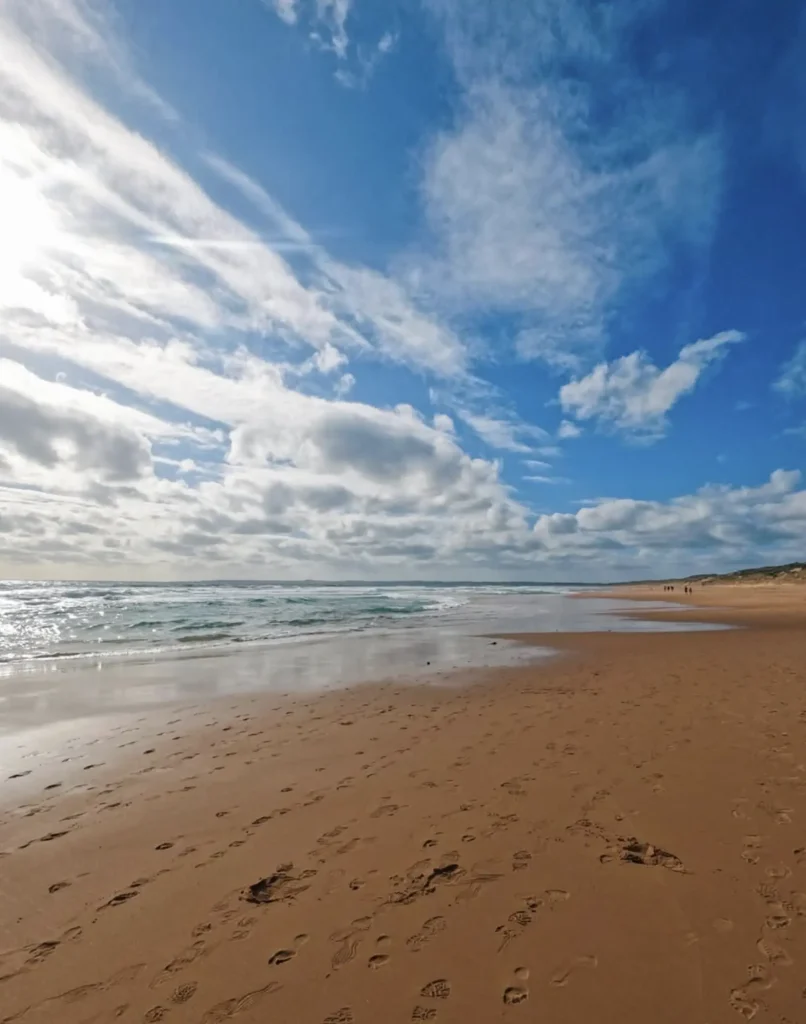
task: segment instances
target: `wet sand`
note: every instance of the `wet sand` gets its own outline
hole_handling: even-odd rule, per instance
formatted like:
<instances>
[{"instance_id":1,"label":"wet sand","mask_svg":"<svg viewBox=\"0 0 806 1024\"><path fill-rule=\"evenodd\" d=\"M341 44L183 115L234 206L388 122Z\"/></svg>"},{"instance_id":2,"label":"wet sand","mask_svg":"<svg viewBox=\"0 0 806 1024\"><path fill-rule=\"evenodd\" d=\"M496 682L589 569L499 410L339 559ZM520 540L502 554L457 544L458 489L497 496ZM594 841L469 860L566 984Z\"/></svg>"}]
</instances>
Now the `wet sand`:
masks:
<instances>
[{"instance_id":1,"label":"wet sand","mask_svg":"<svg viewBox=\"0 0 806 1024\"><path fill-rule=\"evenodd\" d=\"M419 1021L455 1022L520 1021L705 1024L751 1019L797 1023L806 1011L806 606L798 595L726 595L713 588L689 610L644 613L741 624L745 629L720 632L538 635L564 653L540 665L480 670L435 687L363 686L315 697L258 696L157 712L113 723L94 741L73 743L66 762L33 758L0 780L0 1021L31 1024L111 1022L352 1024Z\"/></svg>"}]
</instances>

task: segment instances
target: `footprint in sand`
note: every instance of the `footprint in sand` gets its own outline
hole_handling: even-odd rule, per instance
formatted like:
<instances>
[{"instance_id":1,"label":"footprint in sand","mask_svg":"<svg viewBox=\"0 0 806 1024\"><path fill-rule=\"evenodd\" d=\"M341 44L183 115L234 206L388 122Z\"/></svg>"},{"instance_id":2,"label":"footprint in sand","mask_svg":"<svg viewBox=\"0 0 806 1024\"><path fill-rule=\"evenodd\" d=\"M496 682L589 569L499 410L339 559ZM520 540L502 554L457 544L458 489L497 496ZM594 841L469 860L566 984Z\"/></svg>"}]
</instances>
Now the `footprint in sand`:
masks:
<instances>
[{"instance_id":1,"label":"footprint in sand","mask_svg":"<svg viewBox=\"0 0 806 1024\"><path fill-rule=\"evenodd\" d=\"M323 1024L353 1024L354 1018L351 1008L347 1007L343 1007L323 1019Z\"/></svg>"},{"instance_id":2,"label":"footprint in sand","mask_svg":"<svg viewBox=\"0 0 806 1024\"><path fill-rule=\"evenodd\" d=\"M507 1005L516 1005L528 1000L528 989L524 986L516 986L510 986L505 989L503 995L503 1002Z\"/></svg>"},{"instance_id":3,"label":"footprint in sand","mask_svg":"<svg viewBox=\"0 0 806 1024\"><path fill-rule=\"evenodd\" d=\"M756 835L748 835L743 838L741 856L748 864L753 865L758 864L760 858L759 851L762 846L762 840L760 836Z\"/></svg>"},{"instance_id":4,"label":"footprint in sand","mask_svg":"<svg viewBox=\"0 0 806 1024\"><path fill-rule=\"evenodd\" d=\"M169 1012L167 1008L159 1005L158 1005L151 1008L144 1014L143 1019L144 1024L156 1024L164 1019Z\"/></svg>"},{"instance_id":5,"label":"footprint in sand","mask_svg":"<svg viewBox=\"0 0 806 1024\"><path fill-rule=\"evenodd\" d=\"M413 952L418 952L430 941L437 935L446 930L447 926L447 921L442 916L436 916L426 920L419 931L406 940L407 947Z\"/></svg>"},{"instance_id":6,"label":"footprint in sand","mask_svg":"<svg viewBox=\"0 0 806 1024\"><path fill-rule=\"evenodd\" d=\"M532 854L525 850L518 850L513 855L512 867L513 871L527 869Z\"/></svg>"},{"instance_id":7,"label":"footprint in sand","mask_svg":"<svg viewBox=\"0 0 806 1024\"><path fill-rule=\"evenodd\" d=\"M203 940L199 940L186 948L165 966L154 978L150 983L149 987L153 989L158 987L170 979L177 973L189 966L206 953L206 948Z\"/></svg>"},{"instance_id":8,"label":"footprint in sand","mask_svg":"<svg viewBox=\"0 0 806 1024\"><path fill-rule=\"evenodd\" d=\"M368 930L371 925L371 918L363 917L353 921L348 928L339 930L329 935L330 941L337 943L338 947L331 959L331 964L334 969L340 968L354 960L362 940L361 935Z\"/></svg>"},{"instance_id":9,"label":"footprint in sand","mask_svg":"<svg viewBox=\"0 0 806 1024\"><path fill-rule=\"evenodd\" d=\"M269 958L268 962L270 966L278 966L286 963L291 960L296 956L296 951L289 949L281 949L276 952Z\"/></svg>"},{"instance_id":10,"label":"footprint in sand","mask_svg":"<svg viewBox=\"0 0 806 1024\"><path fill-rule=\"evenodd\" d=\"M433 999L445 1000L450 997L452 988L450 982L446 979L437 979L424 985L420 992L420 996L424 998Z\"/></svg>"},{"instance_id":11,"label":"footprint in sand","mask_svg":"<svg viewBox=\"0 0 806 1024\"><path fill-rule=\"evenodd\" d=\"M746 983L731 990L729 1001L730 1006L739 1013L747 1020L753 1019L764 1004L757 998L758 994L771 988L775 981L768 976L765 967L752 967L750 971L751 977Z\"/></svg>"},{"instance_id":12,"label":"footprint in sand","mask_svg":"<svg viewBox=\"0 0 806 1024\"><path fill-rule=\"evenodd\" d=\"M536 912L547 903L545 899L532 896L521 897L524 903L524 907L509 914L507 925L500 925L495 931L502 936L498 952L502 952L508 944L520 935L526 927L530 925ZM550 905L559 903L569 898L569 894L564 890L550 890L545 893Z\"/></svg>"},{"instance_id":13,"label":"footprint in sand","mask_svg":"<svg viewBox=\"0 0 806 1024\"><path fill-rule=\"evenodd\" d=\"M594 955L582 955L574 959L570 965L556 972L551 978L550 982L552 986L559 987L565 987L571 979L572 975L578 970L582 968L596 968L598 965L598 958Z\"/></svg>"},{"instance_id":14,"label":"footprint in sand","mask_svg":"<svg viewBox=\"0 0 806 1024\"><path fill-rule=\"evenodd\" d=\"M649 866L660 866L677 872L684 873L685 869L681 861L675 855L648 843L641 842L635 839L629 839L623 847L621 853L621 860L625 862Z\"/></svg>"},{"instance_id":15,"label":"footprint in sand","mask_svg":"<svg viewBox=\"0 0 806 1024\"><path fill-rule=\"evenodd\" d=\"M205 1013L200 1020L200 1024L222 1024L241 1013L252 1009L261 1003L265 997L270 995L277 991L280 987L275 981L263 987L216 1004Z\"/></svg>"},{"instance_id":16,"label":"footprint in sand","mask_svg":"<svg viewBox=\"0 0 806 1024\"><path fill-rule=\"evenodd\" d=\"M179 986L174 990L170 997L171 1002L178 1005L181 1005L189 1001L196 993L198 986L198 982L190 982Z\"/></svg>"},{"instance_id":17,"label":"footprint in sand","mask_svg":"<svg viewBox=\"0 0 806 1024\"><path fill-rule=\"evenodd\" d=\"M775 943L765 938L760 938L756 945L759 952L768 962L777 966L791 966L792 960L787 951Z\"/></svg>"},{"instance_id":18,"label":"footprint in sand","mask_svg":"<svg viewBox=\"0 0 806 1024\"><path fill-rule=\"evenodd\" d=\"M770 915L765 919L765 926L771 930L776 930L786 928L792 923L792 918L782 903L773 902L769 904Z\"/></svg>"}]
</instances>

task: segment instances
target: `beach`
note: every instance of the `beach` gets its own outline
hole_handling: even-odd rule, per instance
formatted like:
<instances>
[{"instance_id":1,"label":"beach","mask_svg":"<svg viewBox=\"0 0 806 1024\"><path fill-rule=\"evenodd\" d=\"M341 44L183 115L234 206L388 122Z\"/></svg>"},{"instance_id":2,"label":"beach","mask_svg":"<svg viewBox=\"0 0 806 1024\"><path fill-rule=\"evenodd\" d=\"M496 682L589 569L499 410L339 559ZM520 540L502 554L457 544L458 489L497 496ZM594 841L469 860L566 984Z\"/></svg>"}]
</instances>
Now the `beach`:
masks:
<instances>
[{"instance_id":1,"label":"beach","mask_svg":"<svg viewBox=\"0 0 806 1024\"><path fill-rule=\"evenodd\" d=\"M690 632L559 632L517 635L517 644L553 648L555 657L448 672L423 685L367 682L316 694L221 694L101 720L73 735L56 758L29 750L0 781L0 1023L104 1024L108 1022L353 1024L434 1020L440 1024L504 1021L709 1023L752 1020L796 1023L806 1010L806 587L701 587L688 596L679 584L671 595L656 587L618 591L641 621L697 621L741 628ZM663 611L640 603L665 598L690 606Z\"/></svg>"}]
</instances>

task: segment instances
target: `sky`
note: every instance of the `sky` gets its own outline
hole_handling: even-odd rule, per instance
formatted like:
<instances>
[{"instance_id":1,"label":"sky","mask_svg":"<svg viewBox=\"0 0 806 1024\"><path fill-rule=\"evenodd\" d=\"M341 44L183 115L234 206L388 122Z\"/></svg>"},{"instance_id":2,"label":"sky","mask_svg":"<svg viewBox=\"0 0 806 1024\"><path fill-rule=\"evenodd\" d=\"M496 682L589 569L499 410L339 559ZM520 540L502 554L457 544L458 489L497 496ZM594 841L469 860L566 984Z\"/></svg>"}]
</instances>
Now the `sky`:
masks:
<instances>
[{"instance_id":1,"label":"sky","mask_svg":"<svg viewBox=\"0 0 806 1024\"><path fill-rule=\"evenodd\" d=\"M711 572L806 557L806 3L745 0L386 0L0 0L0 576L13 578L140 579L403 579L605 581Z\"/></svg>"}]
</instances>

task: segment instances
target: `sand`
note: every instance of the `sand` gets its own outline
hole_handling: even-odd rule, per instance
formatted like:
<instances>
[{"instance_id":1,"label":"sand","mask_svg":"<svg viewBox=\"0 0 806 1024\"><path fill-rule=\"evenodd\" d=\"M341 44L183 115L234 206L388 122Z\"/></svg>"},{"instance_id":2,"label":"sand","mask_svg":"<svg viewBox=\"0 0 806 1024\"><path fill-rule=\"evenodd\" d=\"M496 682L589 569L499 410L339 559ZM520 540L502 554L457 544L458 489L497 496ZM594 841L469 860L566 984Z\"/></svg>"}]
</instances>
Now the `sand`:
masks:
<instances>
[{"instance_id":1,"label":"sand","mask_svg":"<svg viewBox=\"0 0 806 1024\"><path fill-rule=\"evenodd\" d=\"M726 595L715 589L690 601L724 606L669 613L743 624L742 630L680 634L552 634L561 655L546 664L468 674L442 686L364 686L316 698L263 697L197 706L110 725L103 741L73 745L66 762L31 758L21 777L0 781L0 1021L48 1024L156 1022L207 1024L373 1024L386 1021L487 1022L710 1024L748 1019L795 1023L806 1018L806 615L802 597Z\"/></svg>"}]
</instances>

